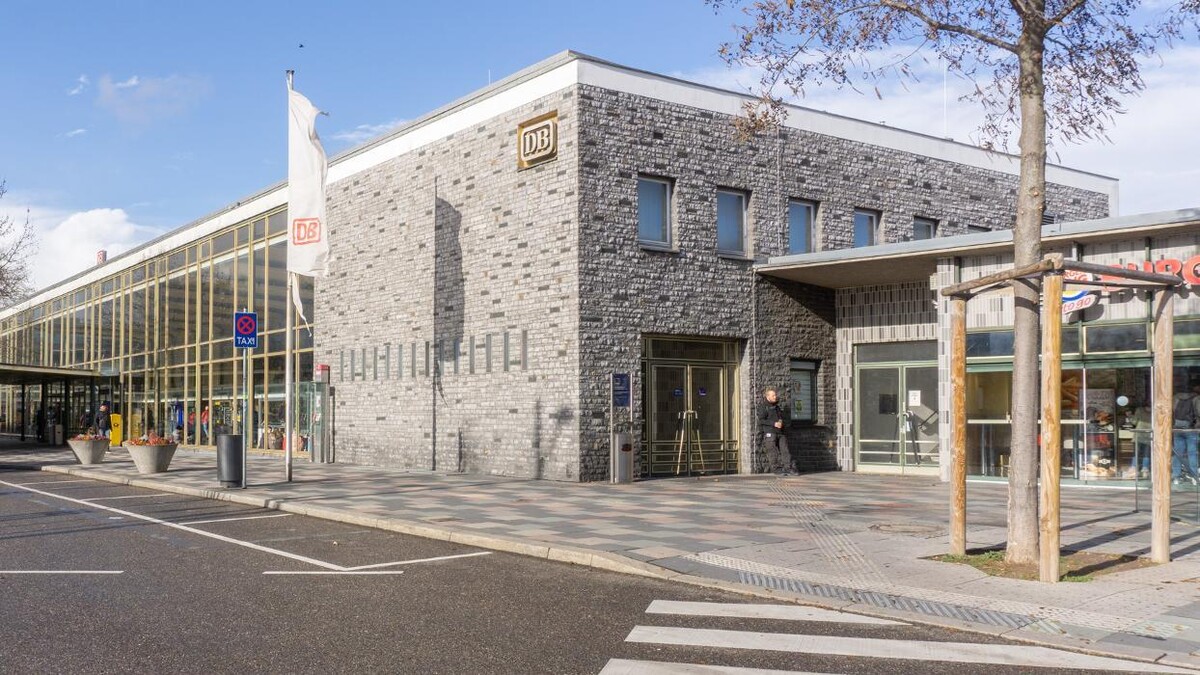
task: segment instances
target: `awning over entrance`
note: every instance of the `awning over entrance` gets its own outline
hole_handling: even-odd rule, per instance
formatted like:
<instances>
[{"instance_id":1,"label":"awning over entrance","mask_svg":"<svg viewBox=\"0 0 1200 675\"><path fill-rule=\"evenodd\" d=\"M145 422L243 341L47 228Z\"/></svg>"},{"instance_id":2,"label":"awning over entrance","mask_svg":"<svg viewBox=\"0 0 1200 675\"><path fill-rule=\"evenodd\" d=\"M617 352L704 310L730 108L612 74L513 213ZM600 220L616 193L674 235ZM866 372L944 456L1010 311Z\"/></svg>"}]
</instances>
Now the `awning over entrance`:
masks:
<instances>
[{"instance_id":1,"label":"awning over entrance","mask_svg":"<svg viewBox=\"0 0 1200 675\"><path fill-rule=\"evenodd\" d=\"M939 259L968 255L1003 254L1012 250L1013 234L1011 229L930 239L774 257L754 267L759 274L832 289L849 288L924 280L936 272ZM1095 243L1127 239L1132 236L1157 237L1193 233L1200 224L1200 208L1108 218L1099 220L1052 224L1042 227L1042 242L1044 247L1082 242Z\"/></svg>"},{"instance_id":2,"label":"awning over entrance","mask_svg":"<svg viewBox=\"0 0 1200 675\"><path fill-rule=\"evenodd\" d=\"M0 385L37 385L46 381L57 380L77 381L83 379L94 379L102 376L101 371L84 369L45 367L0 363Z\"/></svg>"}]
</instances>

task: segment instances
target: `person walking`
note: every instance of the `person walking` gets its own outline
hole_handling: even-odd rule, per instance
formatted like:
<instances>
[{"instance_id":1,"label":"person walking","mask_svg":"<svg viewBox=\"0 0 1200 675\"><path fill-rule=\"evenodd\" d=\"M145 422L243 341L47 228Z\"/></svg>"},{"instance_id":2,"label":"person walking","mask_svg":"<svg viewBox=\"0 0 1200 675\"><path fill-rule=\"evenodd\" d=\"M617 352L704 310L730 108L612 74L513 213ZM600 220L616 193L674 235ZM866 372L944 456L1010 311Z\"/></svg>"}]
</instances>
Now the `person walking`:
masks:
<instances>
[{"instance_id":1,"label":"person walking","mask_svg":"<svg viewBox=\"0 0 1200 675\"><path fill-rule=\"evenodd\" d=\"M1200 381L1191 383L1190 391L1181 391L1175 395L1172 402L1173 437L1172 479L1176 482L1186 479L1195 484L1199 482L1197 472L1200 467Z\"/></svg>"},{"instance_id":2,"label":"person walking","mask_svg":"<svg viewBox=\"0 0 1200 675\"><path fill-rule=\"evenodd\" d=\"M111 438L111 419L109 406L107 402L103 402L100 407L96 416L95 425L97 432L107 438Z\"/></svg>"},{"instance_id":3,"label":"person walking","mask_svg":"<svg viewBox=\"0 0 1200 675\"><path fill-rule=\"evenodd\" d=\"M765 389L764 394L764 404L759 411L759 428L762 435L762 449L766 456L769 471L778 475L785 475L794 474L791 458L784 431L786 427L786 416L779 403L777 391L773 389Z\"/></svg>"}]
</instances>

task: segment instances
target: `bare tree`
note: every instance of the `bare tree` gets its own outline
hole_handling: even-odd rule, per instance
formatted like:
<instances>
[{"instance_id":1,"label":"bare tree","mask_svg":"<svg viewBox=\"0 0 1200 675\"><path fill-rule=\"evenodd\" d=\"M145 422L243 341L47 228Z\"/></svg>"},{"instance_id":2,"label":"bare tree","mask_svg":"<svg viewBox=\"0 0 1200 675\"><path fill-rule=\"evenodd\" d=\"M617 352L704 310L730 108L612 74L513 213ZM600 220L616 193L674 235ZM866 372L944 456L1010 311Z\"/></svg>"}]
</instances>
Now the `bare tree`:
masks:
<instances>
[{"instance_id":1,"label":"bare tree","mask_svg":"<svg viewBox=\"0 0 1200 675\"><path fill-rule=\"evenodd\" d=\"M30 282L30 258L36 251L36 237L27 211L23 221L15 219L10 216L0 216L0 307L8 306L27 296L32 290ZM0 181L0 199L7 193L6 183Z\"/></svg>"},{"instance_id":2,"label":"bare tree","mask_svg":"<svg viewBox=\"0 0 1200 675\"><path fill-rule=\"evenodd\" d=\"M1138 62L1193 27L1200 0L1188 0L1162 11L1146 9L1136 0L706 0L713 8L740 7L750 21L737 27L738 39L721 47L720 53L729 62L762 68L761 100L748 106L738 129L750 135L779 122L785 114L781 95L801 96L808 85L830 83L838 86L871 87L883 78L915 79L914 62L933 51L950 71L976 84L971 98L981 105L986 115L980 129L985 147L1004 146L1009 130L1018 126L1020 163L1013 259L1017 266L1037 262L1041 256L1040 228L1045 205L1045 168L1048 137L1071 141L1102 137L1124 97L1144 88ZM1033 563L1038 559L1038 517L1037 484L1039 289L1035 283L1015 284L1014 352L1007 561Z\"/></svg>"}]
</instances>

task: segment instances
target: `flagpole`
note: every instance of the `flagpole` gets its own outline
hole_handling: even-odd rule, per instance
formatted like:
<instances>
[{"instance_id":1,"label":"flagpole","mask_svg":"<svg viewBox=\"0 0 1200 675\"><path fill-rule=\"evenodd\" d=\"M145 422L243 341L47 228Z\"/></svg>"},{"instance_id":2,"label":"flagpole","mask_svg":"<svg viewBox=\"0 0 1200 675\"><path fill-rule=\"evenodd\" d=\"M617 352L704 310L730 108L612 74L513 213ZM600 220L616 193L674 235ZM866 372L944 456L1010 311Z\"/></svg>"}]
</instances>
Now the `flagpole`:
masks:
<instances>
[{"instance_id":1,"label":"flagpole","mask_svg":"<svg viewBox=\"0 0 1200 675\"><path fill-rule=\"evenodd\" d=\"M294 274L289 270L287 276L285 302L286 309L285 314L285 409L284 432L285 466L285 481L292 482L293 436L293 350L293 313L292 298ZM289 69L286 73L289 92L293 89L293 81L294 71Z\"/></svg>"},{"instance_id":2,"label":"flagpole","mask_svg":"<svg viewBox=\"0 0 1200 675\"><path fill-rule=\"evenodd\" d=\"M286 315L285 360L285 438L284 442L285 452L285 477L288 482L292 482L294 412L293 405L293 358L294 308L291 301L294 281L294 273L288 273L287 278Z\"/></svg>"}]
</instances>

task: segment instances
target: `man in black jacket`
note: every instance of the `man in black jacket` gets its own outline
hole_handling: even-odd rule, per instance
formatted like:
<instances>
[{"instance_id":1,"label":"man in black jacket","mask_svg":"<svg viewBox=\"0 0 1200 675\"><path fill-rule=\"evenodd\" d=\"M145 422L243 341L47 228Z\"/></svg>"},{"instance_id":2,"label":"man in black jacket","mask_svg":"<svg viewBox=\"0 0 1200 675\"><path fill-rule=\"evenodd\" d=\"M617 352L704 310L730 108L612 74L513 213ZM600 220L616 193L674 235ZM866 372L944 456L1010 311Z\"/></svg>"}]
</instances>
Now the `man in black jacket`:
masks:
<instances>
[{"instance_id":1,"label":"man in black jacket","mask_svg":"<svg viewBox=\"0 0 1200 675\"><path fill-rule=\"evenodd\" d=\"M786 424L786 418L784 412L779 404L777 392L773 389L767 389L764 393L765 404L759 411L759 428L762 435L762 447L766 454L769 470L778 475L787 475L793 473L791 465L791 459L784 431Z\"/></svg>"},{"instance_id":2,"label":"man in black jacket","mask_svg":"<svg viewBox=\"0 0 1200 675\"><path fill-rule=\"evenodd\" d=\"M111 420L109 407L107 402L103 402L100 407L95 419L95 426L98 433L106 437L111 437Z\"/></svg>"}]
</instances>

